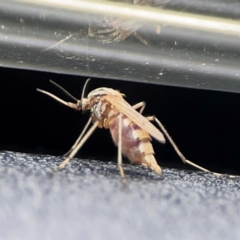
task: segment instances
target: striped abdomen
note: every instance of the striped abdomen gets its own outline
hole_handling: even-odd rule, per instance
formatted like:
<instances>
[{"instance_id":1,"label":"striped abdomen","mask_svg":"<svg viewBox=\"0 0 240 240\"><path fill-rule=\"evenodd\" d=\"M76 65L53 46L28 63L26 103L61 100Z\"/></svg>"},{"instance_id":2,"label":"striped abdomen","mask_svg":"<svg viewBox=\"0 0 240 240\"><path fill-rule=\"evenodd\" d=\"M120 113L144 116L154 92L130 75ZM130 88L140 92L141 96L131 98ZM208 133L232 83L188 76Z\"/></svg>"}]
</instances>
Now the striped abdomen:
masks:
<instances>
[{"instance_id":1,"label":"striped abdomen","mask_svg":"<svg viewBox=\"0 0 240 240\"><path fill-rule=\"evenodd\" d=\"M151 169L160 174L162 173L161 169L155 160L153 147L152 147L150 135L145 131L144 131L137 125L124 115L123 114L122 121L122 154L128 158L133 163L142 165ZM114 143L118 146L118 128L119 124L118 123L119 119L117 117L113 117L109 123L109 127Z\"/></svg>"}]
</instances>

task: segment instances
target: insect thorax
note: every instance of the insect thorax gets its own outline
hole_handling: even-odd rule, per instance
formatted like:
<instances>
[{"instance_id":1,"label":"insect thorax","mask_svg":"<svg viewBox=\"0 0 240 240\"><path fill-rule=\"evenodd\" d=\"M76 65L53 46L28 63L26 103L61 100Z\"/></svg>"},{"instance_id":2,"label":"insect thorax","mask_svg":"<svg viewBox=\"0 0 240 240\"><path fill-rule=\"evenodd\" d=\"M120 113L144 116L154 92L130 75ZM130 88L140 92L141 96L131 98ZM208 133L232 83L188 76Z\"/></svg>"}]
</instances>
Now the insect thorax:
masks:
<instances>
[{"instance_id":1,"label":"insect thorax","mask_svg":"<svg viewBox=\"0 0 240 240\"><path fill-rule=\"evenodd\" d=\"M109 120L110 122L112 118L116 117L119 113L119 111L108 101L104 98L104 96L109 95L117 95L122 97L122 94L117 91L110 88L99 88L92 91L88 94L88 99L91 103L91 107L92 117L93 121L99 121L99 127L103 127L108 128Z\"/></svg>"},{"instance_id":2,"label":"insect thorax","mask_svg":"<svg viewBox=\"0 0 240 240\"><path fill-rule=\"evenodd\" d=\"M88 99L90 99L96 97L100 97L106 95L118 95L122 96L122 94L118 91L111 88L107 88L103 87L102 88L98 88L92 91L88 94Z\"/></svg>"},{"instance_id":3,"label":"insect thorax","mask_svg":"<svg viewBox=\"0 0 240 240\"><path fill-rule=\"evenodd\" d=\"M119 113L116 108L113 107L113 105L102 97L98 97L94 98L99 100L94 104L94 105L91 110L92 114L92 118L93 122L99 121L99 123L98 127L102 128L102 127L106 128L110 127L108 125L112 118L117 117L117 116Z\"/></svg>"}]
</instances>

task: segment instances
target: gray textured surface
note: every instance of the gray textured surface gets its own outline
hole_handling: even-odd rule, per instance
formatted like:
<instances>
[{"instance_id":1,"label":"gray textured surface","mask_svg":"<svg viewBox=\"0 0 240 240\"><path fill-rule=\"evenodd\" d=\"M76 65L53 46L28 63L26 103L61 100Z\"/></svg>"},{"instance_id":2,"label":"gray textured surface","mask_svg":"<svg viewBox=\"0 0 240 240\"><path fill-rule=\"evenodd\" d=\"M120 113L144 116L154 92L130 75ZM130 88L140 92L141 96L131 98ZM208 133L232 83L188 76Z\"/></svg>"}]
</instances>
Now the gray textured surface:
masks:
<instances>
[{"instance_id":1,"label":"gray textured surface","mask_svg":"<svg viewBox=\"0 0 240 240\"><path fill-rule=\"evenodd\" d=\"M240 239L240 208L239 204L240 196L240 181L223 178L217 178L208 174L170 169L164 169L164 179L160 178L150 171L141 167L128 164L124 166L128 184L124 187L120 179L116 164L114 162L106 163L90 160L79 160L73 159L66 169L51 177L52 169L59 164L61 158L10 152L1 152L0 157L0 239L7 239L91 239L191 239Z\"/></svg>"}]
</instances>

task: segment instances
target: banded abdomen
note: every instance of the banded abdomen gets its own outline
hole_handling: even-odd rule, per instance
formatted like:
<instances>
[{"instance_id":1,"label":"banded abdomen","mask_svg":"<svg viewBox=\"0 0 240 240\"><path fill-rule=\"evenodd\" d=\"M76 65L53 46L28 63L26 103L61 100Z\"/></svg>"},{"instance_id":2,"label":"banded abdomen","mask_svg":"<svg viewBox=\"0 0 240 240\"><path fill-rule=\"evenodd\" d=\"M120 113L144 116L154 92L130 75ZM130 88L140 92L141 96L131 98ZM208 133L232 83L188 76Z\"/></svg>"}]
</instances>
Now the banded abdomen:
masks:
<instances>
[{"instance_id":1,"label":"banded abdomen","mask_svg":"<svg viewBox=\"0 0 240 240\"><path fill-rule=\"evenodd\" d=\"M128 158L132 162L136 164L142 165L151 169L160 174L162 173L161 169L157 163L154 155L154 151L151 142L151 138L149 134L133 122L127 117L124 114L122 117L122 154ZM118 130L119 122L118 124L119 118L115 117L110 120L109 124L109 128L112 136L112 138L115 144L118 145Z\"/></svg>"}]
</instances>

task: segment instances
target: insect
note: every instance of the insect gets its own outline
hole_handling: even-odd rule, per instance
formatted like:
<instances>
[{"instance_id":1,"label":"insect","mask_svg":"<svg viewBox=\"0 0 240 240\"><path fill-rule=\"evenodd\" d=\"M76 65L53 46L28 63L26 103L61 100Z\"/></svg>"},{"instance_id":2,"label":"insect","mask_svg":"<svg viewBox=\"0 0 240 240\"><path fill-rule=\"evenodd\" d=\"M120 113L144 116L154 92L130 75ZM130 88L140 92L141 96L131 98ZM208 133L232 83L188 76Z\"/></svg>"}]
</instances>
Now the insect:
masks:
<instances>
[{"instance_id":1,"label":"insect","mask_svg":"<svg viewBox=\"0 0 240 240\"><path fill-rule=\"evenodd\" d=\"M88 33L89 37L95 37L104 43L119 42L123 41L131 35L133 34L137 39L146 45L148 44L146 40L137 33L136 31L146 23L144 20L132 19L126 17L106 16L102 16L104 17L99 17L100 21L99 23L94 22L89 24ZM157 8L163 8L170 0L121 0L120 2L137 6L149 6ZM157 33L160 34L160 28L158 25L157 29Z\"/></svg>"},{"instance_id":2,"label":"insect","mask_svg":"<svg viewBox=\"0 0 240 240\"><path fill-rule=\"evenodd\" d=\"M110 88L101 87L90 92L87 97L84 97L86 87L90 79L90 78L85 82L80 100L77 99L58 84L50 80L51 83L55 85L69 95L77 103L67 102L48 92L40 89L36 90L51 97L63 104L78 111L83 110L83 111L90 110L91 112L89 119L87 123L76 141L69 151L65 155L66 157L64 161L59 165L58 170L63 168L75 155L98 126L100 128L110 129L113 141L118 147L118 166L121 177L124 177L124 172L122 166L122 155L124 155L133 163L142 165L153 170L158 174L162 175L162 169L158 164L154 156L154 151L151 142L151 137L152 137L164 145L165 141L164 134L173 147L180 158L183 162L192 166L205 172L209 172L217 176L223 175L208 170L186 159L180 151L160 121L155 116L145 117L141 114L146 106L146 102L141 102L132 106L123 99L124 95L118 91ZM155 122L161 130L154 126L151 122ZM93 125L89 128L92 121Z\"/></svg>"}]
</instances>

